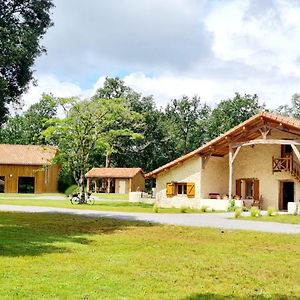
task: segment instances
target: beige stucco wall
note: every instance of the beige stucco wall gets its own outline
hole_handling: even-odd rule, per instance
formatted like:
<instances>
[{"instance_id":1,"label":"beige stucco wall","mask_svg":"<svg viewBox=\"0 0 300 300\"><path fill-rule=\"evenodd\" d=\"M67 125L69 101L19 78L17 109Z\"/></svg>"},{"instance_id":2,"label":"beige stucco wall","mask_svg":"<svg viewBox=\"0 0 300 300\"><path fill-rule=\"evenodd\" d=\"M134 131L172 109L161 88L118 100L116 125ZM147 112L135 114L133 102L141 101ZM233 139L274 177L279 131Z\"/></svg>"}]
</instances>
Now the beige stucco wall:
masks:
<instances>
[{"instance_id":1,"label":"beige stucco wall","mask_svg":"<svg viewBox=\"0 0 300 300\"><path fill-rule=\"evenodd\" d=\"M183 162L182 164L172 168L165 172L160 173L156 179L156 198L160 206L167 207L180 207L185 206L189 207L191 206L195 206L195 202L199 201L201 196L201 157L198 156ZM195 198L189 198L185 195L169 197L166 196L166 184L171 181L182 182L191 182L195 183Z\"/></svg>"},{"instance_id":2,"label":"beige stucco wall","mask_svg":"<svg viewBox=\"0 0 300 300\"><path fill-rule=\"evenodd\" d=\"M139 187L142 192L145 188L145 182L144 175L140 172L138 172L131 180L130 192L136 192L138 187Z\"/></svg>"},{"instance_id":3,"label":"beige stucco wall","mask_svg":"<svg viewBox=\"0 0 300 300\"><path fill-rule=\"evenodd\" d=\"M202 185L201 198L205 199L209 198L209 193L218 193L221 195L228 194L228 157L210 157L205 167L202 171Z\"/></svg>"}]
</instances>

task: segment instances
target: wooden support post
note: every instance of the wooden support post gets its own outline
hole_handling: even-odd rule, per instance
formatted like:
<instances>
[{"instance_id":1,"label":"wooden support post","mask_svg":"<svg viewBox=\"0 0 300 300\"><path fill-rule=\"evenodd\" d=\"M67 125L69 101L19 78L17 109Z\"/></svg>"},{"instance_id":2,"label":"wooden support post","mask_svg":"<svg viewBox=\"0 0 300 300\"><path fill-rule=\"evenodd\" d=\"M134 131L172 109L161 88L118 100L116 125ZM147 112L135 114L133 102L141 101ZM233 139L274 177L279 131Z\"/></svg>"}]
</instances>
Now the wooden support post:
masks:
<instances>
[{"instance_id":1,"label":"wooden support post","mask_svg":"<svg viewBox=\"0 0 300 300\"><path fill-rule=\"evenodd\" d=\"M233 150L231 145L229 145L229 188L228 193L229 199L232 199L232 185L233 169Z\"/></svg>"},{"instance_id":2,"label":"wooden support post","mask_svg":"<svg viewBox=\"0 0 300 300\"><path fill-rule=\"evenodd\" d=\"M300 163L300 154L298 148L294 145L292 144L291 146L297 158L299 163Z\"/></svg>"},{"instance_id":3,"label":"wooden support post","mask_svg":"<svg viewBox=\"0 0 300 300\"><path fill-rule=\"evenodd\" d=\"M110 186L111 180L109 177L107 180L107 193L110 193Z\"/></svg>"},{"instance_id":4,"label":"wooden support post","mask_svg":"<svg viewBox=\"0 0 300 300\"><path fill-rule=\"evenodd\" d=\"M241 146L239 146L235 151L232 158L232 163L233 163L235 159L241 148Z\"/></svg>"},{"instance_id":5,"label":"wooden support post","mask_svg":"<svg viewBox=\"0 0 300 300\"><path fill-rule=\"evenodd\" d=\"M88 176L87 181L87 192L91 191L90 190L90 179Z\"/></svg>"},{"instance_id":6,"label":"wooden support post","mask_svg":"<svg viewBox=\"0 0 300 300\"><path fill-rule=\"evenodd\" d=\"M97 188L98 190L97 186L97 182L98 178L94 178L95 190L95 192L98 192Z\"/></svg>"}]
</instances>

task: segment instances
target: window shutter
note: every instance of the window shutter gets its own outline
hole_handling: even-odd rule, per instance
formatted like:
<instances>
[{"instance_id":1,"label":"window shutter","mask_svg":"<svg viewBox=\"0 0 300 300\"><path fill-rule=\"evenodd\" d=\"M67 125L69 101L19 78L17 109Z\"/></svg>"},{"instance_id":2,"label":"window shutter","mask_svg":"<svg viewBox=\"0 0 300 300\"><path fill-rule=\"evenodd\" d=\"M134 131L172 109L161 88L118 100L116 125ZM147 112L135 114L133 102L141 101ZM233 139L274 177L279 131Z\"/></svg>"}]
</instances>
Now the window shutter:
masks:
<instances>
[{"instance_id":1,"label":"window shutter","mask_svg":"<svg viewBox=\"0 0 300 300\"><path fill-rule=\"evenodd\" d=\"M166 188L166 194L169 198L170 197L174 195L174 183L170 182L168 182Z\"/></svg>"},{"instance_id":2,"label":"window shutter","mask_svg":"<svg viewBox=\"0 0 300 300\"><path fill-rule=\"evenodd\" d=\"M259 200L259 180L253 180L253 197L255 200Z\"/></svg>"},{"instance_id":3,"label":"window shutter","mask_svg":"<svg viewBox=\"0 0 300 300\"><path fill-rule=\"evenodd\" d=\"M195 184L193 183L187 183L187 196L190 197L195 197Z\"/></svg>"},{"instance_id":4,"label":"window shutter","mask_svg":"<svg viewBox=\"0 0 300 300\"><path fill-rule=\"evenodd\" d=\"M237 179L239 180L236 180L236 196L237 194L240 198L241 196L241 182L242 184L241 179Z\"/></svg>"}]
</instances>

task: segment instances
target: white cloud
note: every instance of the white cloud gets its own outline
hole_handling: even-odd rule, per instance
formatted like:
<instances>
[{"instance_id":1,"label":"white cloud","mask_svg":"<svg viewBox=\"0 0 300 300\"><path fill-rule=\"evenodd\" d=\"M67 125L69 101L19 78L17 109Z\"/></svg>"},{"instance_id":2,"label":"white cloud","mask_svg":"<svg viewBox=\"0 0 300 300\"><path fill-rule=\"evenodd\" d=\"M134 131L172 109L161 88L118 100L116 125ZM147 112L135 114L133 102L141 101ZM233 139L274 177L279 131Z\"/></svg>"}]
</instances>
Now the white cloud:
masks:
<instances>
[{"instance_id":1,"label":"white cloud","mask_svg":"<svg viewBox=\"0 0 300 300\"><path fill-rule=\"evenodd\" d=\"M51 93L57 97L69 97L73 96L86 97L90 97L92 90L82 90L79 85L66 81L60 81L56 76L49 74L51 75L42 75L38 77L38 83L36 86L30 85L28 92L24 95L22 99L24 103L24 110L34 103L38 102L40 98L43 93Z\"/></svg>"},{"instance_id":2,"label":"white cloud","mask_svg":"<svg viewBox=\"0 0 300 300\"><path fill-rule=\"evenodd\" d=\"M298 85L296 81L286 85L284 89L276 83L268 82L257 78L249 79L248 81L235 79L203 79L187 77L181 77L170 75L163 75L155 77L148 77L141 73L129 74L124 79L125 83L145 95L153 94L158 103L163 106L171 99L176 97L180 97L184 95L191 96L196 94L200 96L202 100L212 105L224 99L232 98L235 92L253 94L257 94L261 102L265 102L269 108L275 108L283 103L288 103L292 95L293 94L298 91Z\"/></svg>"},{"instance_id":3,"label":"white cloud","mask_svg":"<svg viewBox=\"0 0 300 300\"><path fill-rule=\"evenodd\" d=\"M284 88L279 84L270 80L263 80L260 78L253 78L246 81L242 79L206 78L200 78L183 76L179 76L169 73L162 74L157 76L147 76L141 72L139 73L132 73L122 78L126 84L144 96L153 95L158 105L164 107L172 98L179 98L185 95L191 97L195 95L200 96L203 101L213 105L224 99L232 98L235 92L253 94L258 94L261 103L266 103L268 108L275 108L284 103L289 103L291 96L299 90L298 81L293 81L285 83ZM42 93L51 93L55 96L60 97L80 96L81 97L91 97L99 87L102 87L105 80L105 76L99 77L92 89L81 89L80 86L71 82L59 81L56 77L47 75L48 76L41 76L38 81L40 85L33 87L32 85L28 92L23 98L25 105L24 109L36 102L38 102Z\"/></svg>"},{"instance_id":4,"label":"white cloud","mask_svg":"<svg viewBox=\"0 0 300 300\"><path fill-rule=\"evenodd\" d=\"M289 102L293 93L299 92L300 68L300 6L295 4L300 1L276 0L235 0L221 1L169 0L164 2L157 0L127 0L120 4L99 0L84 1L74 0L71 7L67 0L56 1L54 16L55 25L45 37L44 43L49 54L40 58L36 66L39 87L31 87L28 93L23 98L27 106L38 101L42 92L50 92L60 97L81 95L88 97L94 94L97 88L103 85L106 76L117 76L124 73L129 75L122 77L126 84L144 95L153 94L158 106L164 106L173 98L185 95L192 96L197 93L204 101L212 104L220 100L233 97L235 92L255 94L271 108ZM84 90L83 85L93 87L88 90Z\"/></svg>"},{"instance_id":5,"label":"white cloud","mask_svg":"<svg viewBox=\"0 0 300 300\"><path fill-rule=\"evenodd\" d=\"M262 15L257 16L249 14L249 8L252 0L244 1L236 1L229 2L218 2L218 7L211 12L204 20L208 30L213 34L213 50L215 54L219 59L227 61L239 61L262 70L270 70L284 76L300 76L300 64L295 64L299 55L300 33L300 7L289 1L277 0L274 5L265 8Z\"/></svg>"}]
</instances>

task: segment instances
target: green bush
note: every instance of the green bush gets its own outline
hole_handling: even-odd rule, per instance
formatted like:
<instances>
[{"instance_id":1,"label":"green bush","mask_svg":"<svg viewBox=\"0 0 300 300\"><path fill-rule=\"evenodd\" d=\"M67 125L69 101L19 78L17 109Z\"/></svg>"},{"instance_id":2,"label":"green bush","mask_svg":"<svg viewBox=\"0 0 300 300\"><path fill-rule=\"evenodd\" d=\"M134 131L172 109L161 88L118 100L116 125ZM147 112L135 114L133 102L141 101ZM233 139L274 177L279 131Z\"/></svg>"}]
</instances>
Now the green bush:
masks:
<instances>
[{"instance_id":1,"label":"green bush","mask_svg":"<svg viewBox=\"0 0 300 300\"><path fill-rule=\"evenodd\" d=\"M63 167L60 171L58 181L58 191L62 193L66 193L65 192L70 186L75 184L74 178L73 177L71 173L69 172L64 168Z\"/></svg>"},{"instance_id":2,"label":"green bush","mask_svg":"<svg viewBox=\"0 0 300 300\"><path fill-rule=\"evenodd\" d=\"M250 212L250 216L253 217L258 217L262 214L260 214L260 210L259 209L255 207L251 207Z\"/></svg>"},{"instance_id":3,"label":"green bush","mask_svg":"<svg viewBox=\"0 0 300 300\"><path fill-rule=\"evenodd\" d=\"M183 205L180 209L180 212L183 213L187 213L188 211L188 207L184 206Z\"/></svg>"},{"instance_id":4,"label":"green bush","mask_svg":"<svg viewBox=\"0 0 300 300\"><path fill-rule=\"evenodd\" d=\"M79 187L76 185L72 185L70 186L65 190L65 194L66 196L70 196L70 195L75 193L79 193Z\"/></svg>"},{"instance_id":5,"label":"green bush","mask_svg":"<svg viewBox=\"0 0 300 300\"><path fill-rule=\"evenodd\" d=\"M234 216L235 218L239 218L240 217L243 210L241 209L243 208L236 208L234 212Z\"/></svg>"},{"instance_id":6,"label":"green bush","mask_svg":"<svg viewBox=\"0 0 300 300\"><path fill-rule=\"evenodd\" d=\"M237 207L235 203L235 200L233 199L231 200L230 200L227 210L227 211L232 212L234 212Z\"/></svg>"},{"instance_id":7,"label":"green bush","mask_svg":"<svg viewBox=\"0 0 300 300\"><path fill-rule=\"evenodd\" d=\"M158 204L155 203L153 206L153 211L154 213L158 213L159 212L159 208Z\"/></svg>"},{"instance_id":8,"label":"green bush","mask_svg":"<svg viewBox=\"0 0 300 300\"><path fill-rule=\"evenodd\" d=\"M275 208L273 207L268 207L267 211L267 215L270 216L272 216L275 212Z\"/></svg>"},{"instance_id":9,"label":"green bush","mask_svg":"<svg viewBox=\"0 0 300 300\"><path fill-rule=\"evenodd\" d=\"M209 206L203 205L202 205L200 209L201 212L206 212L206 211L208 207Z\"/></svg>"}]
</instances>

